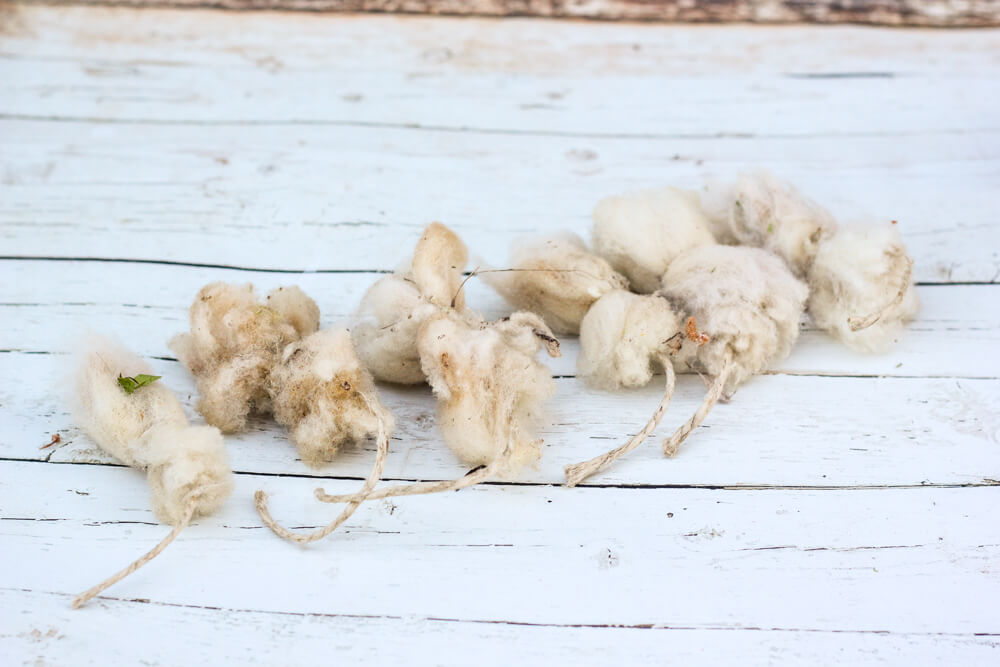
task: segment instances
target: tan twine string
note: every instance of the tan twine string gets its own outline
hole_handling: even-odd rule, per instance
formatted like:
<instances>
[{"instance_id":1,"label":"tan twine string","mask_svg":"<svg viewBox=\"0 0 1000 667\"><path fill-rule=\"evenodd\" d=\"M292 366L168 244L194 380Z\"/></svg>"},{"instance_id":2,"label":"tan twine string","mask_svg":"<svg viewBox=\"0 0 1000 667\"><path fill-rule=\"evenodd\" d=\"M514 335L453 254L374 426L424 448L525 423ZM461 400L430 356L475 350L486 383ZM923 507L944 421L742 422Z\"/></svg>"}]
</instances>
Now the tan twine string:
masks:
<instances>
[{"instance_id":1,"label":"tan twine string","mask_svg":"<svg viewBox=\"0 0 1000 667\"><path fill-rule=\"evenodd\" d=\"M855 316L849 317L847 321L852 332L863 330L873 325L887 312L901 304L905 297L905 295L911 284L912 280L913 260L906 256L906 268L900 289L893 299L887 304L880 309L864 317L859 317Z\"/></svg>"},{"instance_id":2,"label":"tan twine string","mask_svg":"<svg viewBox=\"0 0 1000 667\"><path fill-rule=\"evenodd\" d=\"M508 461L513 453L514 438L510 437L503 450L487 465L456 479L433 482L420 482L386 487L372 492L360 500L370 500L409 495L420 495L461 489L478 484L498 472ZM358 501L359 494L347 495L328 495L323 488L317 488L315 492L316 498L321 501L331 503L353 502ZM501 408L497 406L497 413L502 412Z\"/></svg>"},{"instance_id":3,"label":"tan twine string","mask_svg":"<svg viewBox=\"0 0 1000 667\"><path fill-rule=\"evenodd\" d=\"M663 441L663 452L665 456L671 457L675 455L680 445L690 434L696 428L700 425L711 410L723 395L726 382L733 366L731 357L727 357L722 369L704 398L702 403L690 419L678 428L673 435Z\"/></svg>"},{"instance_id":4,"label":"tan twine string","mask_svg":"<svg viewBox=\"0 0 1000 667\"><path fill-rule=\"evenodd\" d=\"M655 430L662 418L672 398L675 388L676 376L671 360L667 355L661 359L666 376L664 393L655 411L642 430L623 445L591 459L580 463L570 465L565 468L566 482L566 487L573 487L639 446Z\"/></svg>"},{"instance_id":5,"label":"tan twine string","mask_svg":"<svg viewBox=\"0 0 1000 667\"><path fill-rule=\"evenodd\" d=\"M72 608L77 609L105 590L133 573L158 556L189 524L194 514L199 497L206 492L224 484L215 484L195 489L188 494L183 514L180 520L168 535L152 549L126 567L110 577L76 596L72 602Z\"/></svg>"},{"instance_id":6,"label":"tan twine string","mask_svg":"<svg viewBox=\"0 0 1000 667\"><path fill-rule=\"evenodd\" d=\"M389 448L389 434L385 426L385 418L381 410L376 410L371 401L365 394L359 394L377 419L377 450L375 462L360 491L350 497L349 505L332 521L322 528L309 533L292 532L279 524L274 520L267 507L268 495L262 490L257 490L254 497L256 509L264 524L281 538L302 545L323 539L343 524L369 495L382 476Z\"/></svg>"}]
</instances>

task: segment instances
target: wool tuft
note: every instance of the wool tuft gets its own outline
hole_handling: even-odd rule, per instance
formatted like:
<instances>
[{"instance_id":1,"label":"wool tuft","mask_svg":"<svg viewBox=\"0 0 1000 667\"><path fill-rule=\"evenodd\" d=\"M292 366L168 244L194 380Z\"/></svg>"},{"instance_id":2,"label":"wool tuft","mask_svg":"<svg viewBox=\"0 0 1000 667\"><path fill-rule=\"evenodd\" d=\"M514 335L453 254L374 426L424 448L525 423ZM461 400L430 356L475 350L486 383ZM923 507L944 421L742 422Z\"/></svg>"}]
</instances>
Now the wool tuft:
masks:
<instances>
[{"instance_id":1,"label":"wool tuft","mask_svg":"<svg viewBox=\"0 0 1000 667\"><path fill-rule=\"evenodd\" d=\"M393 431L393 418L378 400L374 381L355 355L349 331L342 328L320 330L286 346L279 361L270 371L268 389L276 421L290 429L290 436L304 462L311 466L319 466L334 458L343 446L359 443L378 432L380 425L388 432Z\"/></svg>"},{"instance_id":2,"label":"wool tuft","mask_svg":"<svg viewBox=\"0 0 1000 667\"><path fill-rule=\"evenodd\" d=\"M813 322L852 348L870 352L885 351L901 334L904 323L913 319L919 309L919 301L912 279L913 261L908 255L895 225L887 224L876 226L845 226L832 238L822 244L810 269L808 279L811 292L808 307Z\"/></svg>"},{"instance_id":3,"label":"wool tuft","mask_svg":"<svg viewBox=\"0 0 1000 667\"><path fill-rule=\"evenodd\" d=\"M715 243L708 219L702 210L698 194L692 191L669 187L661 189L647 190L605 198L598 203L593 212L593 242L596 252L627 278L633 290L640 293L652 293L658 289L661 277L675 257L689 248Z\"/></svg>"},{"instance_id":4,"label":"wool tuft","mask_svg":"<svg viewBox=\"0 0 1000 667\"><path fill-rule=\"evenodd\" d=\"M315 331L319 320L318 306L297 287L278 288L268 295L267 305L260 303L251 284L239 285L216 282L206 286L199 291L190 310L190 332L176 336L170 341L170 347L195 378L200 397L198 409L208 422L227 433L243 430L250 414L271 412L270 398L267 392L267 376L287 344Z\"/></svg>"},{"instance_id":5,"label":"wool tuft","mask_svg":"<svg viewBox=\"0 0 1000 667\"><path fill-rule=\"evenodd\" d=\"M764 169L750 173L741 174L734 184L711 184L703 200L705 209L719 242L762 248L782 257L797 276L804 277L821 244L835 233L837 226L832 216L818 204L804 195L793 186Z\"/></svg>"},{"instance_id":6,"label":"wool tuft","mask_svg":"<svg viewBox=\"0 0 1000 667\"><path fill-rule=\"evenodd\" d=\"M74 387L73 420L99 447L127 465L145 471L150 485L153 509L160 520L175 526L175 530L156 548L124 570L77 597L72 605L78 607L153 558L167 545L194 516L206 515L216 511L232 492L232 476L220 432L215 427L191 425L175 395L162 382L154 382L127 394L119 384L118 377L152 373L150 367L139 357L117 342L98 336L93 336L87 340L79 358Z\"/></svg>"},{"instance_id":7,"label":"wool tuft","mask_svg":"<svg viewBox=\"0 0 1000 667\"><path fill-rule=\"evenodd\" d=\"M556 334L578 333L581 321L592 304L603 295L613 290L627 288L627 280L613 269L607 261L589 251L578 235L566 233L515 245L511 255L510 269L484 272L487 281L515 308L539 314Z\"/></svg>"}]
</instances>

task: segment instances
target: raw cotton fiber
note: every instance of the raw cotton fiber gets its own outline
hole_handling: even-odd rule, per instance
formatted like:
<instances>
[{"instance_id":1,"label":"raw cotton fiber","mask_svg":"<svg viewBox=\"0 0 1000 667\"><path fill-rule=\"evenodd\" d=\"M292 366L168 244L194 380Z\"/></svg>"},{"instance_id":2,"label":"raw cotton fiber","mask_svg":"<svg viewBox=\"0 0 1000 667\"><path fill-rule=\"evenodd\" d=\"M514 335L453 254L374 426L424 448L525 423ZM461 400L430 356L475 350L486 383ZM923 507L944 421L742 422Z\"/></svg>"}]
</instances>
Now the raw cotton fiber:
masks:
<instances>
[{"instance_id":1,"label":"raw cotton fiber","mask_svg":"<svg viewBox=\"0 0 1000 667\"><path fill-rule=\"evenodd\" d=\"M808 274L810 293L808 309L814 323L854 349L871 352L885 351L900 335L904 324L914 318L919 308L919 301L912 279L913 260L908 256L895 224L843 227L835 236L821 245Z\"/></svg>"},{"instance_id":2,"label":"raw cotton fiber","mask_svg":"<svg viewBox=\"0 0 1000 667\"><path fill-rule=\"evenodd\" d=\"M232 492L232 476L220 432L215 427L190 425L178 400L161 382L155 382L127 393L119 383L120 376L132 377L142 374L151 375L151 369L143 360L120 344L99 336L92 336L87 340L79 357L74 387L73 416L78 426L104 450L126 464L146 472L151 491L152 506L159 519L175 526L174 531L153 550L114 576L80 595L72 602L75 609L153 558L168 545L193 517L213 513Z\"/></svg>"},{"instance_id":3,"label":"raw cotton fiber","mask_svg":"<svg viewBox=\"0 0 1000 667\"><path fill-rule=\"evenodd\" d=\"M654 190L647 190L605 198L598 203L593 213L593 243L596 252L610 263L612 267L627 278L633 291L650 294L658 289L661 277L675 257L686 250L697 246L715 243L708 219L702 210L698 194L692 191L668 187Z\"/></svg>"},{"instance_id":4,"label":"raw cotton fiber","mask_svg":"<svg viewBox=\"0 0 1000 667\"><path fill-rule=\"evenodd\" d=\"M732 391L750 377L763 371L787 356L798 336L800 320L808 293L806 285L795 277L781 259L766 251L756 248L720 245L699 247L688 251L676 259L664 276L662 294L695 320L706 338L697 349L697 364L715 378L702 404L693 416L664 443L664 453L672 456L683 441L703 420L724 391Z\"/></svg>"},{"instance_id":5,"label":"raw cotton fiber","mask_svg":"<svg viewBox=\"0 0 1000 667\"><path fill-rule=\"evenodd\" d=\"M783 259L797 276L804 278L822 242L833 235L837 227L835 220L823 207L805 196L789 183L780 180L768 171L762 170L740 175L734 184L711 184L703 201L719 242L762 248L772 252Z\"/></svg>"},{"instance_id":6,"label":"raw cotton fiber","mask_svg":"<svg viewBox=\"0 0 1000 667\"><path fill-rule=\"evenodd\" d=\"M556 334L578 334L581 321L592 304L609 291L627 288L627 280L613 269L607 261L591 252L577 235L567 233L515 244L508 269L484 272L485 279L516 309L538 313Z\"/></svg>"},{"instance_id":7,"label":"raw cotton fiber","mask_svg":"<svg viewBox=\"0 0 1000 667\"><path fill-rule=\"evenodd\" d=\"M190 333L180 334L171 341L170 347L195 378L200 397L197 409L209 423L228 433L244 430L248 415L272 411L266 387L268 374L287 344L315 331L318 326L319 312L315 303L297 287L278 288L269 294L266 303L259 302L252 285L237 285L218 282L206 286L199 291L190 310Z\"/></svg>"},{"instance_id":8,"label":"raw cotton fiber","mask_svg":"<svg viewBox=\"0 0 1000 667\"><path fill-rule=\"evenodd\" d=\"M421 325L427 317L443 308L453 308L461 313L465 311L464 293L461 289L463 271L468 255L465 245L453 231L439 223L432 223L425 230L415 249L413 257L403 271L380 279L364 294L359 311L359 322L351 329L358 355L364 365L378 380L403 384L417 384L425 381L417 347L417 338Z\"/></svg>"},{"instance_id":9,"label":"raw cotton fiber","mask_svg":"<svg viewBox=\"0 0 1000 667\"><path fill-rule=\"evenodd\" d=\"M290 435L303 461L312 466L319 466L334 458L342 446L356 444L377 433L381 420L386 431L391 432L394 424L392 417L379 401L371 375L363 367L355 354L349 332L342 327L319 331L285 346L278 363L270 370L268 389L276 421L290 429Z\"/></svg>"}]
</instances>

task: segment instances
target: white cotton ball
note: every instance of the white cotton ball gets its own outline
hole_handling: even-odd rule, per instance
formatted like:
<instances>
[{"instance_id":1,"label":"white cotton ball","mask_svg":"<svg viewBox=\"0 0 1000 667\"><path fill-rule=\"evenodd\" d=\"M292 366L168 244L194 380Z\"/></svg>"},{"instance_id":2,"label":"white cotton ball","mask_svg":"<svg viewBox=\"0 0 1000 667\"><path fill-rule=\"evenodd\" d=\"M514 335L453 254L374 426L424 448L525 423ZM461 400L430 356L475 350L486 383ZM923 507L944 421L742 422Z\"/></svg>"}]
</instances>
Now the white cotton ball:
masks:
<instances>
[{"instance_id":1,"label":"white cotton ball","mask_svg":"<svg viewBox=\"0 0 1000 667\"><path fill-rule=\"evenodd\" d=\"M196 515L213 512L232 491L231 474L218 428L190 425L177 398L161 381L155 381L128 394L117 381L120 376L134 377L140 374L152 375L151 369L143 360L120 344L99 336L91 336L81 353L74 388L73 420L101 448L127 465L146 471L152 488L153 505L159 519L175 525L183 516L189 493L201 489L195 509Z\"/></svg>"},{"instance_id":2,"label":"white cotton ball","mask_svg":"<svg viewBox=\"0 0 1000 667\"><path fill-rule=\"evenodd\" d=\"M727 185L712 184L703 198L703 204L719 242L763 248L783 258L796 275L803 277L816 254L821 242L833 235L837 226L832 216L818 204L805 196L789 183L782 181L768 171L761 170L740 175L735 183Z\"/></svg>"},{"instance_id":3,"label":"white cotton ball","mask_svg":"<svg viewBox=\"0 0 1000 667\"><path fill-rule=\"evenodd\" d=\"M589 251L577 235L567 233L518 244L513 249L509 270L483 273L487 280L514 308L539 313L555 333L577 333L582 319L593 302L609 291L628 287L625 278L611 268L607 261Z\"/></svg>"},{"instance_id":4,"label":"white cotton ball","mask_svg":"<svg viewBox=\"0 0 1000 667\"><path fill-rule=\"evenodd\" d=\"M795 277L782 260L771 253L755 248L716 245L698 247L684 253L675 260L663 278L662 294L693 317L699 329L709 336L709 341L697 348L698 361L708 373L718 376L729 357L732 361L727 387L732 390L750 377L761 372L787 356L798 336L800 319L808 293L806 285Z\"/></svg>"},{"instance_id":5,"label":"white cotton ball","mask_svg":"<svg viewBox=\"0 0 1000 667\"><path fill-rule=\"evenodd\" d=\"M487 465L499 460L506 445L513 447L498 474L508 476L539 457L541 443L535 433L543 402L555 393L556 386L549 370L533 357L543 341L534 342L531 354L525 352L531 348L527 340L508 328L470 325L466 319L451 312L441 312L428 319L420 333L419 344L421 361L429 383L438 399L438 423L446 443L462 461L470 465ZM512 326L521 326L529 331L543 325L540 319L533 323L527 318L518 318ZM551 337L551 332L542 329L543 334ZM517 339L516 346L508 343Z\"/></svg>"},{"instance_id":6,"label":"white cotton ball","mask_svg":"<svg viewBox=\"0 0 1000 667\"><path fill-rule=\"evenodd\" d=\"M393 429L392 417L379 402L372 378L355 355L350 334L345 328L321 330L284 348L280 362L271 370L268 387L276 420L291 430L291 435L305 464L318 466L332 459L344 445L356 444L377 433L380 417L386 425L386 431Z\"/></svg>"},{"instance_id":7,"label":"white cotton ball","mask_svg":"<svg viewBox=\"0 0 1000 667\"><path fill-rule=\"evenodd\" d=\"M702 211L697 192L668 187L660 189L641 191L602 199L593 211L593 239L595 251L628 279L633 290L642 293L651 293L659 287L660 279L674 258L686 250L702 245L715 243L707 218Z\"/></svg>"},{"instance_id":8,"label":"white cotton ball","mask_svg":"<svg viewBox=\"0 0 1000 667\"><path fill-rule=\"evenodd\" d=\"M914 318L919 308L919 300L912 281L912 260L908 255L895 225L888 225L844 227L832 238L821 244L808 276L811 293L808 307L813 322L852 348L864 351L884 351L901 333L904 323Z\"/></svg>"},{"instance_id":9,"label":"white cotton ball","mask_svg":"<svg viewBox=\"0 0 1000 667\"><path fill-rule=\"evenodd\" d=\"M368 289L362 299L359 309L359 321L351 328L358 356L365 366L378 380L403 384L423 383L425 377L420 365L419 353L417 349L417 334L425 318L438 309L422 296L413 282L397 275L391 275L380 279Z\"/></svg>"},{"instance_id":10,"label":"white cotton ball","mask_svg":"<svg viewBox=\"0 0 1000 667\"><path fill-rule=\"evenodd\" d=\"M644 386L649 383L654 372L662 369L662 363L670 363L669 358L680 346L681 326L680 319L665 299L656 295L635 295L622 289L606 293L592 306L581 324L580 333L581 352L577 364L578 373L587 383L600 388L613 389Z\"/></svg>"},{"instance_id":11,"label":"white cotton ball","mask_svg":"<svg viewBox=\"0 0 1000 667\"><path fill-rule=\"evenodd\" d=\"M269 297L275 308L260 303L251 285L235 285L218 282L207 285L199 291L190 309L190 332L176 336L170 341L170 347L195 378L199 393L198 409L208 422L226 432L243 431L249 414L270 412L270 399L266 391L267 374L286 345L313 331L318 324L318 306L296 287L273 291Z\"/></svg>"}]
</instances>

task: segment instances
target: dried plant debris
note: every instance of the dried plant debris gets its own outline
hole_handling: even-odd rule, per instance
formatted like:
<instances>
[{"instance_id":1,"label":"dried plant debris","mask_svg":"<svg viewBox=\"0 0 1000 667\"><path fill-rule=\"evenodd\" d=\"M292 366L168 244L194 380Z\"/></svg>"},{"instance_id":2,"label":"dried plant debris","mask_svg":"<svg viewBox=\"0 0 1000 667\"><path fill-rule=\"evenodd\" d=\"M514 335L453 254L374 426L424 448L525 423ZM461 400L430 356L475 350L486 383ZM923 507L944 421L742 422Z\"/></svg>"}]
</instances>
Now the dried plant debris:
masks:
<instances>
[{"instance_id":1,"label":"dried plant debris","mask_svg":"<svg viewBox=\"0 0 1000 667\"><path fill-rule=\"evenodd\" d=\"M195 378L199 394L198 410L209 423L227 433L243 431L251 414L266 414L272 410L267 390L268 374L278 361L286 345L318 329L319 311L314 301L297 287L278 288L270 293L265 303L259 301L251 284L239 285L216 282L206 286L199 291L190 310L190 333L179 334L170 343L170 347Z\"/></svg>"},{"instance_id":2,"label":"dried plant debris","mask_svg":"<svg viewBox=\"0 0 1000 667\"><path fill-rule=\"evenodd\" d=\"M664 275L661 294L696 321L695 337L707 336L708 340L696 348L695 365L715 378L703 403L694 416L664 443L664 452L671 457L689 433L698 426L724 392L731 392L748 379L787 357L799 335L799 324L809 290L777 256L757 248L716 245L695 248L680 255Z\"/></svg>"},{"instance_id":3,"label":"dried plant debris","mask_svg":"<svg viewBox=\"0 0 1000 667\"><path fill-rule=\"evenodd\" d=\"M606 260L589 251L583 241L576 234L563 234L515 244L508 268L483 272L485 279L515 308L539 314L556 334L579 334L581 321L593 303L609 291L627 288L627 280L612 268Z\"/></svg>"},{"instance_id":4,"label":"dried plant debris","mask_svg":"<svg viewBox=\"0 0 1000 667\"><path fill-rule=\"evenodd\" d=\"M919 301L912 278L913 261L908 255L896 227L891 224L843 227L834 237L822 243L808 274L810 293L808 307L811 318L815 324L852 348L870 352L883 352L901 335L904 324L915 317L919 309Z\"/></svg>"},{"instance_id":5,"label":"dried plant debris","mask_svg":"<svg viewBox=\"0 0 1000 667\"><path fill-rule=\"evenodd\" d=\"M78 596L72 604L76 608L143 565L164 549L195 516L207 515L218 509L232 491L232 476L219 430L210 426L190 425L177 398L162 383L156 382L128 390L118 382L120 377L152 376L147 363L118 343L99 336L91 336L79 356L79 366L74 387L74 419L78 426L105 451L127 465L145 471L151 488L153 508L160 520L175 526L174 531L154 549L111 578Z\"/></svg>"},{"instance_id":6,"label":"dried plant debris","mask_svg":"<svg viewBox=\"0 0 1000 667\"><path fill-rule=\"evenodd\" d=\"M702 209L698 194L692 191L669 187L661 189L647 190L604 198L598 203L593 212L593 243L596 252L628 279L633 291L647 294L658 290L662 276L676 256L688 249L716 242L711 230L709 221Z\"/></svg>"}]
</instances>

